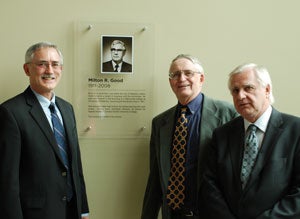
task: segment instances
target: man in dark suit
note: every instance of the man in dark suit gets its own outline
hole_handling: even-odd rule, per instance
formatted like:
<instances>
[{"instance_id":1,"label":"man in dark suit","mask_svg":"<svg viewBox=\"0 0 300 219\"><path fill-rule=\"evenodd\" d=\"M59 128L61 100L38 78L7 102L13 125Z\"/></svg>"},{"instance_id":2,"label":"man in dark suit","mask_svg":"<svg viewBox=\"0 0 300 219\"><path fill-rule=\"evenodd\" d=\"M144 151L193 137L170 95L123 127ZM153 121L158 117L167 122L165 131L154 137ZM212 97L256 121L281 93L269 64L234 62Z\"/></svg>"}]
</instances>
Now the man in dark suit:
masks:
<instances>
[{"instance_id":1,"label":"man in dark suit","mask_svg":"<svg viewBox=\"0 0 300 219\"><path fill-rule=\"evenodd\" d=\"M217 219L221 218L232 219L300 219L300 131L300 119L294 116L278 112L272 105L274 101L270 76L266 68L251 63L238 66L230 75L228 83L235 107L241 116L216 129L213 134L210 158L204 176L201 192L201 203L207 211L203 218L210 219ZM246 153L249 148L259 151L253 157ZM251 135L247 129L250 125L255 127ZM252 136L252 141L248 141L248 135ZM253 161L254 165L249 165L248 161Z\"/></svg>"},{"instance_id":2,"label":"man in dark suit","mask_svg":"<svg viewBox=\"0 0 300 219\"><path fill-rule=\"evenodd\" d=\"M177 105L171 108L154 118L152 122L152 130L150 142L150 171L145 194L141 219L154 219L158 217L158 213L161 207L163 219L182 219L186 218L195 219L199 218L198 197L198 192L202 178L202 170L207 158L207 145L210 141L213 129L229 121L238 115L231 104L221 101L212 99L206 96L201 92L205 77L202 65L197 58L191 56L182 54L177 56L171 63L169 71L169 81L172 89L178 100ZM185 198L182 202L179 207L175 206L173 201L171 201L170 194L176 194L176 189L170 187L171 183L171 167L179 165L179 161L174 158L171 154L176 147L173 143L174 139L175 125L179 115L180 108L186 108L187 128L188 135L185 141L187 142L184 149L187 153L184 154L185 162L183 165L185 169L183 176L185 179L183 184L185 188L183 192Z\"/></svg>"},{"instance_id":3,"label":"man in dark suit","mask_svg":"<svg viewBox=\"0 0 300 219\"><path fill-rule=\"evenodd\" d=\"M124 61L123 58L125 56L126 52L126 47L124 42L120 40L114 40L111 45L111 56L112 60L103 63L102 70L104 72L116 72L114 73L121 72L127 72L131 73L132 71L132 65Z\"/></svg>"},{"instance_id":4,"label":"man in dark suit","mask_svg":"<svg viewBox=\"0 0 300 219\"><path fill-rule=\"evenodd\" d=\"M0 105L0 195L0 212L1 218L20 219L87 219L89 211L80 155L75 118L72 106L68 102L54 95L54 89L60 80L62 71L63 57L57 46L43 41L32 46L26 51L24 70L29 79L30 86L22 93L6 101ZM51 121L50 103L54 104L55 109L64 127L66 134L65 138L68 166L63 160L59 146L54 134L54 126Z\"/></svg>"}]
</instances>

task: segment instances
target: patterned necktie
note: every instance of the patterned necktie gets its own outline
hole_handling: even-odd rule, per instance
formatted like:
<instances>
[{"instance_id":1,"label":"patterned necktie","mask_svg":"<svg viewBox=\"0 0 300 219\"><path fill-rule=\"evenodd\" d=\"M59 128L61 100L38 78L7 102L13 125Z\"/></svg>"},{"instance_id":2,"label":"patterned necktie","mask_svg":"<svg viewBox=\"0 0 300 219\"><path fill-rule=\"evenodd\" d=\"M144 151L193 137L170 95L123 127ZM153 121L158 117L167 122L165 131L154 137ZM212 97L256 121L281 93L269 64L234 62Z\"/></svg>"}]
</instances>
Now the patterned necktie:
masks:
<instances>
[{"instance_id":1,"label":"patterned necktie","mask_svg":"<svg viewBox=\"0 0 300 219\"><path fill-rule=\"evenodd\" d=\"M68 186L67 193L67 199L70 201L73 195L72 184L72 179L70 173L70 168L68 154L68 149L65 132L64 128L56 112L56 111L54 103L51 103L49 107L49 108L51 112L51 118L53 126L53 130L54 134L60 153L65 166L67 170L67 182Z\"/></svg>"},{"instance_id":2,"label":"patterned necktie","mask_svg":"<svg viewBox=\"0 0 300 219\"><path fill-rule=\"evenodd\" d=\"M118 72L118 69L119 67L117 63L115 66L115 68L114 72Z\"/></svg>"},{"instance_id":3,"label":"patterned necktie","mask_svg":"<svg viewBox=\"0 0 300 219\"><path fill-rule=\"evenodd\" d=\"M187 119L185 115L188 108L182 108L180 117L179 117L175 128L173 142L171 162L171 165L169 181L167 197L169 207L173 209L173 210L180 209L184 203L185 196L184 192L185 188L184 182L185 178L184 174L185 172L185 156L186 152L187 128Z\"/></svg>"},{"instance_id":4,"label":"patterned necktie","mask_svg":"<svg viewBox=\"0 0 300 219\"><path fill-rule=\"evenodd\" d=\"M248 180L253 167L257 156L258 150L258 140L256 135L256 131L257 127L254 125L252 124L248 127L249 133L245 141L245 146L242 164L241 173L241 177L242 187L244 188Z\"/></svg>"}]
</instances>

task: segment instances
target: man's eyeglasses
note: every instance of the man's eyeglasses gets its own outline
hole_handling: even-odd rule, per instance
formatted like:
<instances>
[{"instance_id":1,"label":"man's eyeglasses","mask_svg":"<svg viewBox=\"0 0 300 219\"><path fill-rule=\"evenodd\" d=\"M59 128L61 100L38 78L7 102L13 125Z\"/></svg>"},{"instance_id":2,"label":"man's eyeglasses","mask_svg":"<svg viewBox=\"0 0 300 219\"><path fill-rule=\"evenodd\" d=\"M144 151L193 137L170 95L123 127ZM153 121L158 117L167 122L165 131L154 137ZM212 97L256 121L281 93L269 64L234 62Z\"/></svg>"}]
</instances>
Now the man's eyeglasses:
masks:
<instances>
[{"instance_id":1,"label":"man's eyeglasses","mask_svg":"<svg viewBox=\"0 0 300 219\"><path fill-rule=\"evenodd\" d=\"M111 51L114 52L121 52L125 50L126 49L117 49L111 48Z\"/></svg>"},{"instance_id":2,"label":"man's eyeglasses","mask_svg":"<svg viewBox=\"0 0 300 219\"><path fill-rule=\"evenodd\" d=\"M58 69L63 65L59 62L47 62L41 61L43 62L30 62L26 64L33 64L39 68L46 69L50 67L50 66L54 69Z\"/></svg>"},{"instance_id":3,"label":"man's eyeglasses","mask_svg":"<svg viewBox=\"0 0 300 219\"><path fill-rule=\"evenodd\" d=\"M170 72L169 74L169 78L173 80L178 80L181 76L181 74L183 74L185 78L192 78L196 72L197 73L200 74L201 72L194 71L190 70L181 70L183 71Z\"/></svg>"}]
</instances>

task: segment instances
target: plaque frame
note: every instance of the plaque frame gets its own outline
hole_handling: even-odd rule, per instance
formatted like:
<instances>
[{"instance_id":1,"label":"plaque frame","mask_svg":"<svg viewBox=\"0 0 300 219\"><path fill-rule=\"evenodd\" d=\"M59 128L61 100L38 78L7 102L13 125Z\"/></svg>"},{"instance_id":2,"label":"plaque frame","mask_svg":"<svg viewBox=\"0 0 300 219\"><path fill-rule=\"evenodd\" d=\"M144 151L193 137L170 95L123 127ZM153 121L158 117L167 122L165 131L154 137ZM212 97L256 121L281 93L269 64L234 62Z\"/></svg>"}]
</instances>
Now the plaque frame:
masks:
<instances>
[{"instance_id":1,"label":"plaque frame","mask_svg":"<svg viewBox=\"0 0 300 219\"><path fill-rule=\"evenodd\" d=\"M152 24L134 23L118 23L96 22L80 21L75 24L74 33L74 47L75 51L74 60L74 89L73 104L76 117L78 134L80 138L149 138L151 130L151 126L153 106L153 91L154 47L154 27ZM104 60L103 49L103 36L109 36L112 38L128 38L132 40L130 48L132 72L106 74L102 72L101 64Z\"/></svg>"}]
</instances>

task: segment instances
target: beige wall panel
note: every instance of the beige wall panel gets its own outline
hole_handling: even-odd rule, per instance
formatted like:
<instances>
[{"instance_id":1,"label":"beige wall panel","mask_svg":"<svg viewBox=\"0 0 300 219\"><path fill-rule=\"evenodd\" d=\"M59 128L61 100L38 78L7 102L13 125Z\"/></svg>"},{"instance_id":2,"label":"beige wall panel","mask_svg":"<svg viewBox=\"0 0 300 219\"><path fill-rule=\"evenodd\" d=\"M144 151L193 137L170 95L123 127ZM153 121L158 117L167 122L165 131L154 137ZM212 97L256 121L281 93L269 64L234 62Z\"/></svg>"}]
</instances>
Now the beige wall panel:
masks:
<instances>
[{"instance_id":1,"label":"beige wall panel","mask_svg":"<svg viewBox=\"0 0 300 219\"><path fill-rule=\"evenodd\" d=\"M54 0L50 2L43 2L35 0L13 0L1 2L0 13L1 34L0 39L1 48L0 53L0 102L24 90L28 84L28 80L22 69L25 51L33 43L45 40L55 42L63 51L65 58L64 73L60 84L56 90L56 94L74 103L74 92L75 68L74 23L84 20L108 23L149 23L155 25L154 46L153 85L153 105L151 118L177 103L168 83L168 69L170 61L179 53L187 53L197 56L202 61L206 75L206 83L203 90L206 95L231 102L231 98L227 89L227 75L237 65L246 62L255 62L266 66L269 70L273 80L275 100L275 107L279 110L300 116L300 108L297 97L300 78L299 70L300 32L299 22L300 16L298 10L300 6L300 1L296 0L285 1L263 0L244 1L238 0L207 0L173 1L115 0L108 1L98 0ZM83 161L91 211L90 219L139 219L148 170L148 138L138 139L98 138L100 139L80 139ZM149 51L143 50L144 55Z\"/></svg>"}]
</instances>

